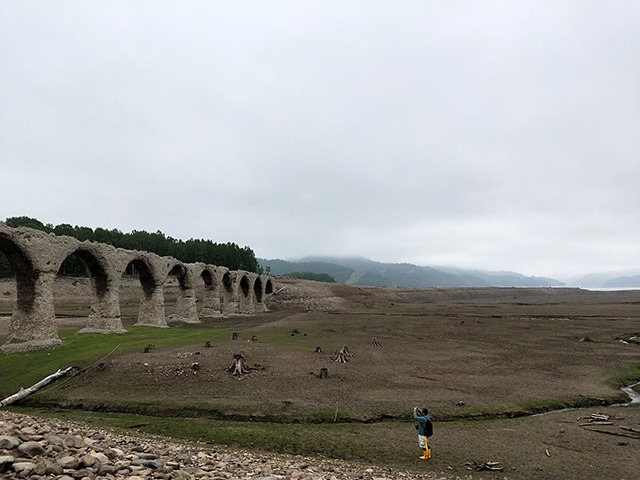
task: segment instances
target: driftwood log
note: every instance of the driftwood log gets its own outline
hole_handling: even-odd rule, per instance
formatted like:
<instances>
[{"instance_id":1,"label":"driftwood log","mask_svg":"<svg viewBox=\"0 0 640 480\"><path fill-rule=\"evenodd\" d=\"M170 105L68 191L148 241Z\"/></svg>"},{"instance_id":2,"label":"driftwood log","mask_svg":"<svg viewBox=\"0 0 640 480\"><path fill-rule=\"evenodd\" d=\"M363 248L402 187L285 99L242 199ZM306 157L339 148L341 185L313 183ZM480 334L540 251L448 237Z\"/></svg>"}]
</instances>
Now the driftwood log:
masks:
<instances>
[{"instance_id":1,"label":"driftwood log","mask_svg":"<svg viewBox=\"0 0 640 480\"><path fill-rule=\"evenodd\" d=\"M234 340L242 340L242 336L240 332L233 332L232 335L231 339Z\"/></svg>"},{"instance_id":2,"label":"driftwood log","mask_svg":"<svg viewBox=\"0 0 640 480\"><path fill-rule=\"evenodd\" d=\"M346 346L344 346L337 354L336 359L335 357L334 362L339 363L346 363L352 356Z\"/></svg>"},{"instance_id":3,"label":"driftwood log","mask_svg":"<svg viewBox=\"0 0 640 480\"><path fill-rule=\"evenodd\" d=\"M623 432L616 432L602 429L585 427L584 430L606 434L615 436L619 436L637 439L640 439L640 434L637 433L635 434L631 432L627 433Z\"/></svg>"},{"instance_id":4,"label":"driftwood log","mask_svg":"<svg viewBox=\"0 0 640 480\"><path fill-rule=\"evenodd\" d=\"M60 370L46 377L29 388L21 388L19 392L0 401L0 407L4 407L24 398L59 378L68 375L74 371L75 367L69 367L63 370Z\"/></svg>"},{"instance_id":5,"label":"driftwood log","mask_svg":"<svg viewBox=\"0 0 640 480\"><path fill-rule=\"evenodd\" d=\"M581 423L578 425L586 430L615 436L629 437L628 438L640 439L640 429L636 429L626 426L619 425L617 426L625 432L616 431L600 428L598 427L614 426L615 424L612 420L616 418L609 415L598 413L593 413L588 417L586 418L587 422Z\"/></svg>"}]
</instances>

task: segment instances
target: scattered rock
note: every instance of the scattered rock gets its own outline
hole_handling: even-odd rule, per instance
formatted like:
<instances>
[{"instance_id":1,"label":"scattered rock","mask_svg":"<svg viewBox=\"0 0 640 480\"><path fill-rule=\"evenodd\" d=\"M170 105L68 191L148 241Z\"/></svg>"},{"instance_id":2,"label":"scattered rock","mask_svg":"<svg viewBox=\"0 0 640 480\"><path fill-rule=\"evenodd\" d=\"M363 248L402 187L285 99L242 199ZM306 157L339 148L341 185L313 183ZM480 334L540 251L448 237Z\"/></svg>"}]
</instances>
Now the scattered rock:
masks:
<instances>
[{"instance_id":1,"label":"scattered rock","mask_svg":"<svg viewBox=\"0 0 640 480\"><path fill-rule=\"evenodd\" d=\"M441 478L432 473L418 474L366 467L335 460L313 460L297 456L270 454L257 455L245 452L217 451L197 445L173 443L166 439L130 437L56 420L43 420L25 415L0 410L0 477L4 480L56 478L54 480L150 480L154 479L179 480L234 480L242 478L252 478L256 480L295 480L353 479L366 480L400 478L407 480Z\"/></svg>"}]
</instances>

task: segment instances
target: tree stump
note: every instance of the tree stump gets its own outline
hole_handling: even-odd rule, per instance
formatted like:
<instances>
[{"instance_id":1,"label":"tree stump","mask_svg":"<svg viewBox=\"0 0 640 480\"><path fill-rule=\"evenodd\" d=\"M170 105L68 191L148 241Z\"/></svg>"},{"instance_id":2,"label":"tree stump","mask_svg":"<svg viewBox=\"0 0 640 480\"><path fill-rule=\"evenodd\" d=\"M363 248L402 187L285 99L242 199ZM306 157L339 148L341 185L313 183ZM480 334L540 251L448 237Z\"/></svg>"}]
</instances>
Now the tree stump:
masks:
<instances>
[{"instance_id":1,"label":"tree stump","mask_svg":"<svg viewBox=\"0 0 640 480\"><path fill-rule=\"evenodd\" d=\"M233 355L233 362L228 371L234 376L239 376L250 373L250 372L265 369L261 365L256 363L253 367L247 366L246 362L246 358L243 351Z\"/></svg>"},{"instance_id":2,"label":"tree stump","mask_svg":"<svg viewBox=\"0 0 640 480\"><path fill-rule=\"evenodd\" d=\"M315 348L314 353L322 353L322 351L321 346L320 348L319 346Z\"/></svg>"},{"instance_id":3,"label":"tree stump","mask_svg":"<svg viewBox=\"0 0 640 480\"><path fill-rule=\"evenodd\" d=\"M241 352L233 355L233 364L229 367L228 371L234 376L239 376L243 374L249 373L250 370L246 367L245 362L246 362L246 358L243 352Z\"/></svg>"},{"instance_id":4,"label":"tree stump","mask_svg":"<svg viewBox=\"0 0 640 480\"><path fill-rule=\"evenodd\" d=\"M321 368L319 373L318 376L319 378L324 379L328 377L328 369L326 368Z\"/></svg>"},{"instance_id":5,"label":"tree stump","mask_svg":"<svg viewBox=\"0 0 640 480\"><path fill-rule=\"evenodd\" d=\"M242 340L242 336L240 332L233 332L232 335L231 340Z\"/></svg>"},{"instance_id":6,"label":"tree stump","mask_svg":"<svg viewBox=\"0 0 640 480\"><path fill-rule=\"evenodd\" d=\"M346 363L352 356L349 352L347 347L345 345L337 354L336 359L335 357L334 362L341 363Z\"/></svg>"},{"instance_id":7,"label":"tree stump","mask_svg":"<svg viewBox=\"0 0 640 480\"><path fill-rule=\"evenodd\" d=\"M381 344L376 337L375 339L374 337L372 344L372 346L379 347L381 346Z\"/></svg>"},{"instance_id":8,"label":"tree stump","mask_svg":"<svg viewBox=\"0 0 640 480\"><path fill-rule=\"evenodd\" d=\"M258 342L257 336L254 335L253 337L252 335L251 342Z\"/></svg>"},{"instance_id":9,"label":"tree stump","mask_svg":"<svg viewBox=\"0 0 640 480\"><path fill-rule=\"evenodd\" d=\"M205 344L205 348L211 348L211 346L212 346L210 341L206 341Z\"/></svg>"}]
</instances>

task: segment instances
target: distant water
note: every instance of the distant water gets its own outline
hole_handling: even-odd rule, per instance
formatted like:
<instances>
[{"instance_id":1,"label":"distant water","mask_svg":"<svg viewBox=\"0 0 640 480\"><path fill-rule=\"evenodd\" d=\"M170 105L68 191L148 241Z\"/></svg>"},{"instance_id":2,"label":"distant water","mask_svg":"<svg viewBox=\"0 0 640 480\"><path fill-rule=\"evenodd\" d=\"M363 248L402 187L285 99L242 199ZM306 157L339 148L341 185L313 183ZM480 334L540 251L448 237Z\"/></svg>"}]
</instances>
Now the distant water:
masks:
<instances>
[{"instance_id":1,"label":"distant water","mask_svg":"<svg viewBox=\"0 0 640 480\"><path fill-rule=\"evenodd\" d=\"M554 286L550 288L560 289L564 288L571 289L579 289L591 291L605 291L609 292L614 291L640 291L640 286L632 287L589 287L573 285L564 285L560 286ZM542 287L536 287L539 288L544 288Z\"/></svg>"},{"instance_id":2,"label":"distant water","mask_svg":"<svg viewBox=\"0 0 640 480\"><path fill-rule=\"evenodd\" d=\"M640 293L640 287L572 287L574 288L578 288L591 291L639 291Z\"/></svg>"}]
</instances>

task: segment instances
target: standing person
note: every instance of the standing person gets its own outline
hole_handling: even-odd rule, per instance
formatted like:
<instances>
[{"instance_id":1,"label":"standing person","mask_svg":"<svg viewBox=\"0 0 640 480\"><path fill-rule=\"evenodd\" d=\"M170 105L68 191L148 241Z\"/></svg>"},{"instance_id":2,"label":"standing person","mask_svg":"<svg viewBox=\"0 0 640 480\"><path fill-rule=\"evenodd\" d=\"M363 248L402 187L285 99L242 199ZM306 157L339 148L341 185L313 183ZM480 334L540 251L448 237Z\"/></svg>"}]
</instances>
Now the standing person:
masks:
<instances>
[{"instance_id":1,"label":"standing person","mask_svg":"<svg viewBox=\"0 0 640 480\"><path fill-rule=\"evenodd\" d=\"M418 430L419 447L423 450L423 454L419 459L427 460L431 458L431 449L428 442L428 438L432 433L432 429L431 418L428 414L428 410L425 406L421 411L416 405L413 410L413 419L418 421L416 427Z\"/></svg>"}]
</instances>

